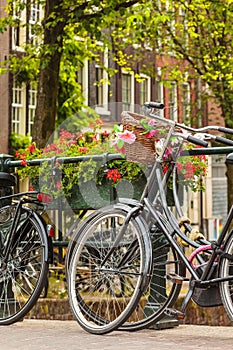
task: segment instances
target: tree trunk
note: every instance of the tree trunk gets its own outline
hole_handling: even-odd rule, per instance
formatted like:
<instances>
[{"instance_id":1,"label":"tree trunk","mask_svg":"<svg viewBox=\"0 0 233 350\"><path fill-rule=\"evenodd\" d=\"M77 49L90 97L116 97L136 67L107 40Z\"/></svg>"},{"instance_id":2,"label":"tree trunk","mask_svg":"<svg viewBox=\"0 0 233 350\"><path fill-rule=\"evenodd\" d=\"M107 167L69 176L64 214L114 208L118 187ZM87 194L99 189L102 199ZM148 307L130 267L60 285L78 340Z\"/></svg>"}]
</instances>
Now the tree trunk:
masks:
<instances>
[{"instance_id":1,"label":"tree trunk","mask_svg":"<svg viewBox=\"0 0 233 350\"><path fill-rule=\"evenodd\" d=\"M54 24L54 16L57 15L55 18L61 18L62 6L63 0L47 0L45 9L44 30L44 45L47 49L45 55L41 57L37 99L37 104L35 113L34 124L32 132L32 138L38 148L44 147L54 131L55 127L59 81L59 74L63 43L63 33L66 21L63 12L63 21L57 21L55 26Z\"/></svg>"},{"instance_id":2,"label":"tree trunk","mask_svg":"<svg viewBox=\"0 0 233 350\"><path fill-rule=\"evenodd\" d=\"M32 137L33 141L35 141L38 148L44 147L49 139L53 133L55 128L56 115L57 105L58 89L59 81L59 71L61 54L56 53L52 57L47 67L40 72L39 77L36 112L35 113L34 125L32 132Z\"/></svg>"}]
</instances>

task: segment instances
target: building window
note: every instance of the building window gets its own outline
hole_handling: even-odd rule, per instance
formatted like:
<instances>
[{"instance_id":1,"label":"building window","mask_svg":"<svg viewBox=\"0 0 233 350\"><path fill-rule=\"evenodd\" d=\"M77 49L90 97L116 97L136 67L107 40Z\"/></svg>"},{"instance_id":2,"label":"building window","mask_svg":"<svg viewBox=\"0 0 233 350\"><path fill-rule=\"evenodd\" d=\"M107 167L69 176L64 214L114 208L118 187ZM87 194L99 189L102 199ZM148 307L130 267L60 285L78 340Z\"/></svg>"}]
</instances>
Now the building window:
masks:
<instances>
[{"instance_id":1,"label":"building window","mask_svg":"<svg viewBox=\"0 0 233 350\"><path fill-rule=\"evenodd\" d=\"M140 106L143 106L145 102L149 101L151 97L150 94L150 79L146 77L141 77L144 79L141 83L140 81Z\"/></svg>"},{"instance_id":2,"label":"building window","mask_svg":"<svg viewBox=\"0 0 233 350\"><path fill-rule=\"evenodd\" d=\"M13 48L20 46L20 25L13 27L12 30L12 39L13 37L12 44Z\"/></svg>"},{"instance_id":3,"label":"building window","mask_svg":"<svg viewBox=\"0 0 233 350\"><path fill-rule=\"evenodd\" d=\"M88 63L89 62L85 61L83 66L78 68L77 75L77 81L81 88L81 92L84 98L84 100L87 104L88 98Z\"/></svg>"},{"instance_id":4,"label":"building window","mask_svg":"<svg viewBox=\"0 0 233 350\"><path fill-rule=\"evenodd\" d=\"M122 109L125 110L130 110L132 109L131 106L133 102L133 95L132 80L133 76L132 75L123 73L122 76Z\"/></svg>"},{"instance_id":5,"label":"building window","mask_svg":"<svg viewBox=\"0 0 233 350\"><path fill-rule=\"evenodd\" d=\"M190 87L189 83L183 83L182 86L182 97L181 95L182 101L182 110L183 122L188 125L190 125Z\"/></svg>"},{"instance_id":6,"label":"building window","mask_svg":"<svg viewBox=\"0 0 233 350\"><path fill-rule=\"evenodd\" d=\"M169 114L169 118L172 120L177 121L177 85L175 82L171 82L169 87L168 90L168 96L169 110L168 108Z\"/></svg>"},{"instance_id":7,"label":"building window","mask_svg":"<svg viewBox=\"0 0 233 350\"><path fill-rule=\"evenodd\" d=\"M29 39L32 45L33 44L35 46L39 44L39 39L35 29L36 28L36 24L40 24L41 19L42 15L42 10L41 5L35 0L31 2L31 5L29 17Z\"/></svg>"},{"instance_id":8,"label":"building window","mask_svg":"<svg viewBox=\"0 0 233 350\"><path fill-rule=\"evenodd\" d=\"M104 79L103 68L96 66L96 102L97 106L103 106L104 97L103 92L103 87Z\"/></svg>"},{"instance_id":9,"label":"building window","mask_svg":"<svg viewBox=\"0 0 233 350\"><path fill-rule=\"evenodd\" d=\"M22 86L14 82L13 87L13 91L12 110L12 131L18 134L22 134L23 114L23 90Z\"/></svg>"},{"instance_id":10,"label":"building window","mask_svg":"<svg viewBox=\"0 0 233 350\"><path fill-rule=\"evenodd\" d=\"M77 73L77 81L79 85L80 85L82 90L83 90L83 83L84 79L83 75L84 71L83 73L83 69L84 68L80 67Z\"/></svg>"},{"instance_id":11,"label":"building window","mask_svg":"<svg viewBox=\"0 0 233 350\"><path fill-rule=\"evenodd\" d=\"M35 85L31 84L29 88L28 95L29 93L29 97L28 114L28 133L31 134L32 130L32 126L34 122L35 113L37 100L37 91Z\"/></svg>"},{"instance_id":12,"label":"building window","mask_svg":"<svg viewBox=\"0 0 233 350\"><path fill-rule=\"evenodd\" d=\"M21 33L20 29L22 18L22 14L20 9L13 4L13 17L16 23L14 27L12 27L12 48L14 49L19 47L20 45L20 39Z\"/></svg>"}]
</instances>

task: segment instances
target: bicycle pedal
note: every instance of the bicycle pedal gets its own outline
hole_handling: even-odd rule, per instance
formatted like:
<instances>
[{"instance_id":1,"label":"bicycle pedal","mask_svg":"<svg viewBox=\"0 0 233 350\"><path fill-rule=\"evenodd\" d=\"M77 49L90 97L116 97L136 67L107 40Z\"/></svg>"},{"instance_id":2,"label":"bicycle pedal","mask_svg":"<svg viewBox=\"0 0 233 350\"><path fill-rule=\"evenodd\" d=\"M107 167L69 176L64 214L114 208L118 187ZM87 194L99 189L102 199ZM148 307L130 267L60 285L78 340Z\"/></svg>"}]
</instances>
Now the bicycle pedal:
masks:
<instances>
[{"instance_id":1,"label":"bicycle pedal","mask_svg":"<svg viewBox=\"0 0 233 350\"><path fill-rule=\"evenodd\" d=\"M174 317L178 319L184 319L185 317L185 313L182 312L174 309L166 309L165 312L166 315L170 317Z\"/></svg>"},{"instance_id":2,"label":"bicycle pedal","mask_svg":"<svg viewBox=\"0 0 233 350\"><path fill-rule=\"evenodd\" d=\"M180 276L174 273L171 273L167 275L167 278L173 282L174 283L178 284L182 284L183 280L184 280L183 277Z\"/></svg>"}]
</instances>

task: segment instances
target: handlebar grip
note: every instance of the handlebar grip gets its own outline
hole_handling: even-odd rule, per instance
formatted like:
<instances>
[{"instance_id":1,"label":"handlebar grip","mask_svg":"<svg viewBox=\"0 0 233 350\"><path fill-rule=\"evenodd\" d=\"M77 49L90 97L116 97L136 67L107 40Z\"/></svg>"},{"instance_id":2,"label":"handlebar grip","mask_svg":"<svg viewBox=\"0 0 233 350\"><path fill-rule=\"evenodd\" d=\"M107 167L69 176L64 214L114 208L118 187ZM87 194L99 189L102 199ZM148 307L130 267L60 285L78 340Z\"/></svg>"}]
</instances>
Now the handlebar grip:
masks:
<instances>
[{"instance_id":1,"label":"handlebar grip","mask_svg":"<svg viewBox=\"0 0 233 350\"><path fill-rule=\"evenodd\" d=\"M218 130L221 132L231 134L233 135L233 129L222 127L218 127Z\"/></svg>"},{"instance_id":2,"label":"handlebar grip","mask_svg":"<svg viewBox=\"0 0 233 350\"><path fill-rule=\"evenodd\" d=\"M205 147L208 147L208 142L202 140L197 138L190 135L188 135L187 140L188 141L194 144Z\"/></svg>"},{"instance_id":3,"label":"handlebar grip","mask_svg":"<svg viewBox=\"0 0 233 350\"><path fill-rule=\"evenodd\" d=\"M216 136L215 141L225 144L231 146L233 146L233 141L219 136Z\"/></svg>"},{"instance_id":4,"label":"handlebar grip","mask_svg":"<svg viewBox=\"0 0 233 350\"><path fill-rule=\"evenodd\" d=\"M144 105L148 108L164 109L164 104L159 102L145 102Z\"/></svg>"}]
</instances>

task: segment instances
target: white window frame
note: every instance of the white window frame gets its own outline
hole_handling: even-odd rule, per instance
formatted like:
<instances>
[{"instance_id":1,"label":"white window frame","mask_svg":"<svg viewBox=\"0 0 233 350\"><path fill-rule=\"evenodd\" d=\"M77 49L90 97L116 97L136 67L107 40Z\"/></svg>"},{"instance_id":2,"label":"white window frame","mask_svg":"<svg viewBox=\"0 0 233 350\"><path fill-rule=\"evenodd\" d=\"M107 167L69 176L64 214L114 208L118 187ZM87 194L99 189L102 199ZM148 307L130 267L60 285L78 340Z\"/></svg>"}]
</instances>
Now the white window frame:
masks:
<instances>
[{"instance_id":1,"label":"white window frame","mask_svg":"<svg viewBox=\"0 0 233 350\"><path fill-rule=\"evenodd\" d=\"M26 86L24 85L19 86L16 82L16 81L13 82L12 97L13 97L12 102L12 131L18 134L22 134L23 136L25 133L25 115L26 95Z\"/></svg>"},{"instance_id":2,"label":"white window frame","mask_svg":"<svg viewBox=\"0 0 233 350\"><path fill-rule=\"evenodd\" d=\"M149 76L142 74L140 74L140 76L143 80L139 85L140 106L142 107L143 106L145 102L147 102L151 100L151 78ZM147 91L144 94L144 102L143 100L141 87L143 86L146 86Z\"/></svg>"},{"instance_id":3,"label":"white window frame","mask_svg":"<svg viewBox=\"0 0 233 350\"><path fill-rule=\"evenodd\" d=\"M28 114L28 131L31 136L32 126L34 123L35 112L36 108L37 100L37 91L36 87L35 87L31 84L29 87L28 93L29 95Z\"/></svg>"},{"instance_id":4,"label":"white window frame","mask_svg":"<svg viewBox=\"0 0 233 350\"><path fill-rule=\"evenodd\" d=\"M99 85L100 90L101 88L102 100L102 105L97 105L95 109L98 114L103 115L110 115L110 111L108 109L108 103L109 83L109 78L106 69L103 69L102 73L102 77L103 81L100 87ZM108 49L105 49L103 55L103 63L104 67L108 68L109 64L108 63ZM101 68L97 63L96 68L96 69Z\"/></svg>"},{"instance_id":5,"label":"white window frame","mask_svg":"<svg viewBox=\"0 0 233 350\"><path fill-rule=\"evenodd\" d=\"M182 110L183 122L186 124L190 125L191 121L190 120L190 111L191 113L190 106L191 99L190 84L187 82L183 82L182 85ZM187 92L186 90L187 95L185 97L184 94L184 87L187 88ZM186 98L187 96L187 100Z\"/></svg>"},{"instance_id":6,"label":"white window frame","mask_svg":"<svg viewBox=\"0 0 233 350\"><path fill-rule=\"evenodd\" d=\"M21 46L25 41L26 43L26 28L24 28L22 27L22 23L25 22L26 24L26 10L22 11L16 11L16 10L13 3L13 18L14 20L18 20L19 22L18 26L14 27L12 27L12 32L11 30L12 36L12 49L15 50L19 51L23 51L23 50ZM17 41L16 39L16 35L18 38L18 40Z\"/></svg>"},{"instance_id":7,"label":"white window frame","mask_svg":"<svg viewBox=\"0 0 233 350\"><path fill-rule=\"evenodd\" d=\"M131 72L130 73L123 70L122 73L122 109L124 110L128 110L132 112L134 112L135 107L134 104L134 96L135 98L134 91L135 84L134 79L134 74L135 73ZM124 83L123 80L124 76L126 76L130 77L130 84L129 82L130 89L129 96L129 100L125 101L123 99L123 87Z\"/></svg>"},{"instance_id":8,"label":"white window frame","mask_svg":"<svg viewBox=\"0 0 233 350\"><path fill-rule=\"evenodd\" d=\"M36 0L32 0L31 2L29 18L29 40L32 45L37 46L40 42L40 40L37 35L33 34L33 26L36 24L41 24L41 20L43 16L43 10L41 5L37 3L37 1ZM35 16L32 15L35 14Z\"/></svg>"},{"instance_id":9,"label":"white window frame","mask_svg":"<svg viewBox=\"0 0 233 350\"><path fill-rule=\"evenodd\" d=\"M175 81L171 81L170 84L170 86L168 88L168 99L169 107L168 112L169 110L169 115L170 119L176 122L178 121L177 101L177 84ZM172 95L173 99L171 102L170 95L171 93Z\"/></svg>"}]
</instances>

